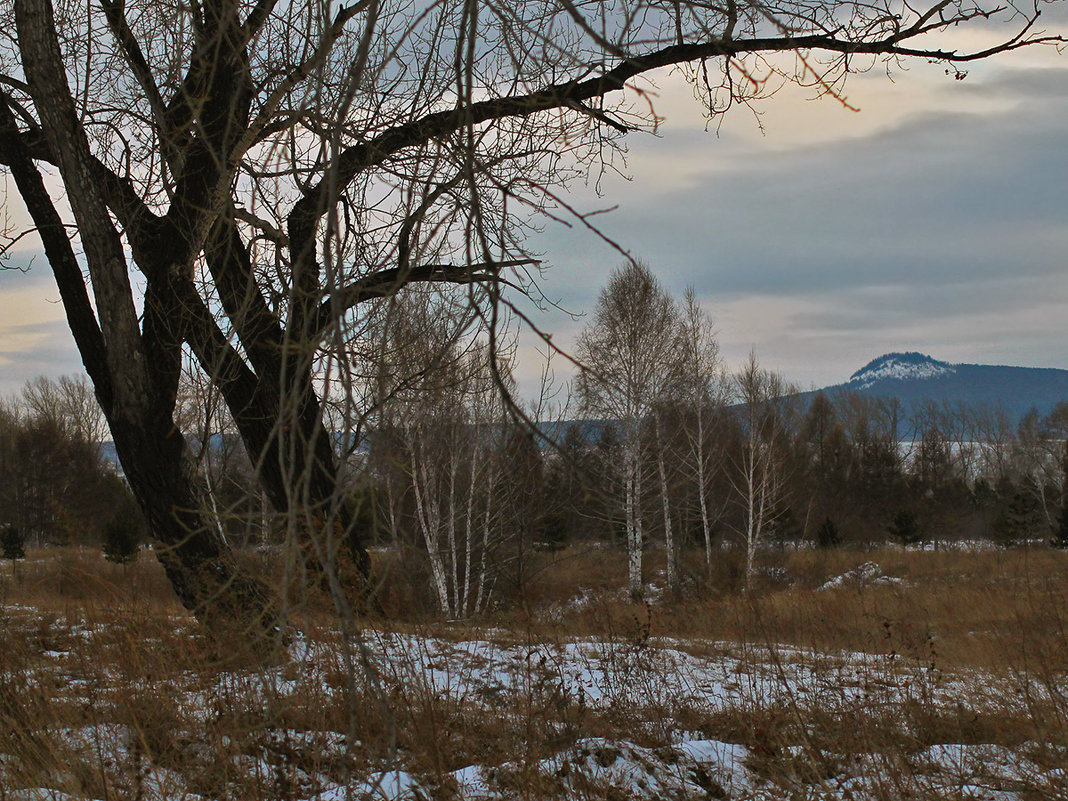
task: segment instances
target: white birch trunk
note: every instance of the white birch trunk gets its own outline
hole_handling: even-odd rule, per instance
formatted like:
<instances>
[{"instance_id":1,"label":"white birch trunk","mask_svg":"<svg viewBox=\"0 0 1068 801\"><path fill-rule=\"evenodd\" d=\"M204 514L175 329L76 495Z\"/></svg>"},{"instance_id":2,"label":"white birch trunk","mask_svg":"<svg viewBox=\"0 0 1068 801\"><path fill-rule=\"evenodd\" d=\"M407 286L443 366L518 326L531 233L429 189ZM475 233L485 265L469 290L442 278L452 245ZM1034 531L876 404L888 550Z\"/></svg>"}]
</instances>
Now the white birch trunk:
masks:
<instances>
[{"instance_id":1,"label":"white birch trunk","mask_svg":"<svg viewBox=\"0 0 1068 801\"><path fill-rule=\"evenodd\" d=\"M698 492L706 561L706 567L710 572L712 563L712 541L710 519L707 498L707 485L704 444L703 412L699 411L698 416L697 474L698 478Z\"/></svg>"},{"instance_id":2,"label":"white birch trunk","mask_svg":"<svg viewBox=\"0 0 1068 801\"><path fill-rule=\"evenodd\" d=\"M488 599L489 595L487 583L488 577L488 561L490 545L492 494L488 492L485 510L483 517L482 536L482 548L480 556L480 563L477 587L477 594L474 612L481 612L484 604ZM487 478L487 488L491 489L495 480L495 472L492 461Z\"/></svg>"},{"instance_id":3,"label":"white birch trunk","mask_svg":"<svg viewBox=\"0 0 1068 801\"><path fill-rule=\"evenodd\" d=\"M455 617L460 610L459 583L459 567L456 536L456 525L457 519L456 508L455 481L458 468L458 459L455 446L449 464L447 521L446 525L449 566L449 587L452 595L451 616Z\"/></svg>"},{"instance_id":4,"label":"white birch trunk","mask_svg":"<svg viewBox=\"0 0 1068 801\"><path fill-rule=\"evenodd\" d=\"M464 586L463 602L459 607L466 616L471 614L470 604L472 600L471 589L473 553L474 543L474 503L479 451L480 451L477 441L472 449L468 493L465 518L465 552L463 588Z\"/></svg>"},{"instance_id":5,"label":"white birch trunk","mask_svg":"<svg viewBox=\"0 0 1068 801\"><path fill-rule=\"evenodd\" d=\"M674 544L664 451L659 418L654 420L657 444L657 458L665 537L666 563L666 578L668 586L673 588L677 586L677 570L675 544Z\"/></svg>"},{"instance_id":6,"label":"white birch trunk","mask_svg":"<svg viewBox=\"0 0 1068 801\"><path fill-rule=\"evenodd\" d=\"M427 473L424 462L421 458L417 444L413 443L412 453L413 463L412 477L416 503L417 516L427 549L432 577L441 610L444 615L452 617L453 613L450 601L446 569L440 548L440 511L436 506L432 509L428 502L427 493L419 484L427 482Z\"/></svg>"},{"instance_id":7,"label":"white birch trunk","mask_svg":"<svg viewBox=\"0 0 1068 801\"><path fill-rule=\"evenodd\" d=\"M634 597L639 597L643 590L642 561L643 535L640 508L641 486L641 470L635 443L633 441L627 444L627 469L625 495L625 509L628 545L628 580L630 594Z\"/></svg>"},{"instance_id":8,"label":"white birch trunk","mask_svg":"<svg viewBox=\"0 0 1068 801\"><path fill-rule=\"evenodd\" d=\"M210 471L206 471L207 483L207 491L211 512L211 517L218 535L221 541L229 546L228 538L226 537L220 512L218 506L215 484L211 477Z\"/></svg>"},{"instance_id":9,"label":"white birch trunk","mask_svg":"<svg viewBox=\"0 0 1068 801\"><path fill-rule=\"evenodd\" d=\"M757 483L758 457L757 448L759 447L751 424L748 439L748 452L745 457L746 461L746 501L747 505L746 516L746 567L743 588L748 591L752 575L756 540L759 535L757 516L757 498L758 488Z\"/></svg>"}]
</instances>

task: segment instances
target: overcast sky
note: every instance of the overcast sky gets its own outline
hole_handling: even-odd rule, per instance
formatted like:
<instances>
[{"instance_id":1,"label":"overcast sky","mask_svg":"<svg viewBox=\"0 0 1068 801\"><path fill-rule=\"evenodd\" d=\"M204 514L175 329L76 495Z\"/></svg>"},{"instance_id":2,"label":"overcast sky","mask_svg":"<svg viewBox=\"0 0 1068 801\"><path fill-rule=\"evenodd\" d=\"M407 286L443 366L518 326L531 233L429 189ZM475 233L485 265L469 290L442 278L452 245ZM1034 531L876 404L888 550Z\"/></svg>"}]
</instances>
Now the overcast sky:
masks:
<instances>
[{"instance_id":1,"label":"overcast sky","mask_svg":"<svg viewBox=\"0 0 1068 801\"><path fill-rule=\"evenodd\" d=\"M971 69L965 81L952 80L939 65L917 64L894 80L867 75L849 84L847 97L861 112L851 112L832 100L808 101L792 90L764 104L764 134L744 112L727 118L718 135L706 132L684 89L665 86L662 107L668 118L660 138L631 136L628 181L606 180L605 196L620 208L600 221L606 233L652 265L670 291L679 295L690 284L716 320L722 351L729 365L738 365L753 348L762 363L805 387L839 383L871 359L891 350L918 350L947 361L1068 368L1068 58L1052 53L1009 57ZM552 265L544 282L545 293L572 309L590 311L609 273L621 260L587 235L550 230L541 245ZM567 344L588 321L553 316L554 343Z\"/></svg>"},{"instance_id":2,"label":"overcast sky","mask_svg":"<svg viewBox=\"0 0 1068 801\"><path fill-rule=\"evenodd\" d=\"M745 109L730 114L718 133L708 132L687 86L666 76L659 81L658 112L666 118L659 135L629 135L628 180L605 178L602 199L578 186L570 200L582 209L617 204L619 209L598 219L605 232L652 266L673 294L691 284L717 324L723 355L735 366L754 348L763 365L806 387L838 383L875 356L894 350L920 350L945 361L1068 367L1068 57L1049 52L1014 54L971 68L964 82L947 77L942 66L920 63L894 77L859 75L846 89L859 114L791 88L762 105L764 134ZM76 372L81 367L46 267L39 256L28 272L0 271L0 394L14 392L28 377ZM587 234L551 227L534 242L548 263L542 286L547 296L578 312L589 311L619 256ZM586 322L555 313L540 318L557 343L568 347ZM520 367L521 386L529 394L540 368L529 357ZM8 262L25 267L29 253Z\"/></svg>"}]
</instances>

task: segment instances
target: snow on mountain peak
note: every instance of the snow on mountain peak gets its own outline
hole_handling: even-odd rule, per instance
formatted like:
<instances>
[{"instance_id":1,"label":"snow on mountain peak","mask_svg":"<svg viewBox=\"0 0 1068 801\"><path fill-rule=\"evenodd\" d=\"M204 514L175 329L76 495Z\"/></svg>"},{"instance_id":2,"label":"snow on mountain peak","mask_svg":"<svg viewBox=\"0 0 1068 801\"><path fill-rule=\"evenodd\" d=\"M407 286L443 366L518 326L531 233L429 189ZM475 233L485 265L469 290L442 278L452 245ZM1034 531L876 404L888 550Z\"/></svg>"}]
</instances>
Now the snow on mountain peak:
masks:
<instances>
[{"instance_id":1,"label":"snow on mountain peak","mask_svg":"<svg viewBox=\"0 0 1068 801\"><path fill-rule=\"evenodd\" d=\"M859 389L866 389L879 380L896 380L925 379L955 373L955 368L948 363L936 360L927 355L916 352L889 353L874 360L853 374L848 383Z\"/></svg>"}]
</instances>

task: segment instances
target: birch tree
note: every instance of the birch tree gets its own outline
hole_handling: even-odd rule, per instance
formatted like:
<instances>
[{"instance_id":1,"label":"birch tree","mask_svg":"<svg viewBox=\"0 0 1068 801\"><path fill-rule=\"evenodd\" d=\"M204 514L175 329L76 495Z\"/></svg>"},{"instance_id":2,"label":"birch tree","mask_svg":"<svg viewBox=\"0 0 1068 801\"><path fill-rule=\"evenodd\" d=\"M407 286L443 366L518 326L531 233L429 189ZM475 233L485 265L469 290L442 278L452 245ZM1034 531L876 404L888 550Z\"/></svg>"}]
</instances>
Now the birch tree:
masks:
<instances>
[{"instance_id":1,"label":"birch tree","mask_svg":"<svg viewBox=\"0 0 1068 801\"><path fill-rule=\"evenodd\" d=\"M722 462L723 453L711 444L711 430L723 407L726 387L713 320L697 301L693 287L686 289L683 301L681 335L681 357L682 397L690 424L687 429L688 448L687 465L692 474L697 496L706 564L710 569L712 562L712 525L716 512L717 502L708 496L713 475Z\"/></svg>"},{"instance_id":2,"label":"birch tree","mask_svg":"<svg viewBox=\"0 0 1068 801\"><path fill-rule=\"evenodd\" d=\"M424 541L439 609L448 618L468 617L484 610L503 566L499 558L508 531L502 525L506 510L499 486L509 480L502 470L503 440L506 421L484 361L486 353L475 350L461 364L462 374L449 392L408 409L402 428L418 525Z\"/></svg>"},{"instance_id":3,"label":"birch tree","mask_svg":"<svg viewBox=\"0 0 1068 801\"><path fill-rule=\"evenodd\" d=\"M415 525L427 559L433 592L442 614L449 618L469 617L485 609L502 566L498 557L508 533L504 525L506 498L513 488L500 488L511 480L502 464L508 427L487 344L470 333L471 319L459 308L442 307L426 297L390 305L383 346L388 349L371 360L379 367L376 436L387 437L405 476L405 490L411 493ZM392 522L395 532L400 524L395 516Z\"/></svg>"},{"instance_id":4,"label":"birch tree","mask_svg":"<svg viewBox=\"0 0 1068 801\"><path fill-rule=\"evenodd\" d=\"M623 440L623 504L628 558L628 587L632 595L639 596L643 588L642 564L644 541L644 530L642 517L643 463L640 447L640 425L678 383L676 350L679 334L677 307L645 263L632 260L614 271L599 297L592 321L580 335L577 345L577 356L583 367L577 381L578 393L586 415L619 421ZM670 517L666 511L666 537L671 538ZM657 459L662 484L664 480L663 462Z\"/></svg>"},{"instance_id":5,"label":"birch tree","mask_svg":"<svg viewBox=\"0 0 1068 801\"><path fill-rule=\"evenodd\" d=\"M742 513L741 535L745 550L745 588L750 586L754 568L756 550L783 508L787 463L785 451L792 426L790 415L793 402L789 396L797 393L780 376L759 366L755 353L751 352L746 363L733 378L735 397L742 415L743 437L741 452L736 457L733 484Z\"/></svg>"}]
</instances>

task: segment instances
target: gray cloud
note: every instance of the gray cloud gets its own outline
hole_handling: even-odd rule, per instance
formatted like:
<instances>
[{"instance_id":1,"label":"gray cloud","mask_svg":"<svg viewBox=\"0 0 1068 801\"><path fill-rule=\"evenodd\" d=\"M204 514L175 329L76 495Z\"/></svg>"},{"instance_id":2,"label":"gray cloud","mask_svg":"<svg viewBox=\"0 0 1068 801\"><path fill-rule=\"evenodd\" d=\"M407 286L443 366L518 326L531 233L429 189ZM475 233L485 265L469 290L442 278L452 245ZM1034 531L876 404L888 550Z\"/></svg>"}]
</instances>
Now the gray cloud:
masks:
<instances>
[{"instance_id":1,"label":"gray cloud","mask_svg":"<svg viewBox=\"0 0 1068 801\"><path fill-rule=\"evenodd\" d=\"M41 375L56 377L65 374L79 374L83 372L83 367L71 335L64 321L49 321L15 326L0 326L0 339L10 342L32 341L32 349L7 348L0 355L0 396L9 396L17 393L27 381Z\"/></svg>"}]
</instances>

